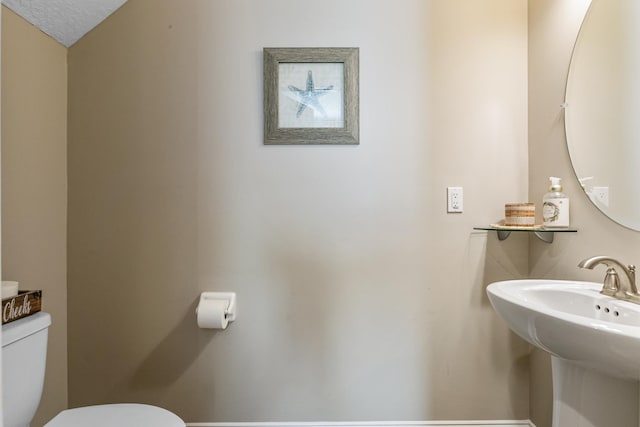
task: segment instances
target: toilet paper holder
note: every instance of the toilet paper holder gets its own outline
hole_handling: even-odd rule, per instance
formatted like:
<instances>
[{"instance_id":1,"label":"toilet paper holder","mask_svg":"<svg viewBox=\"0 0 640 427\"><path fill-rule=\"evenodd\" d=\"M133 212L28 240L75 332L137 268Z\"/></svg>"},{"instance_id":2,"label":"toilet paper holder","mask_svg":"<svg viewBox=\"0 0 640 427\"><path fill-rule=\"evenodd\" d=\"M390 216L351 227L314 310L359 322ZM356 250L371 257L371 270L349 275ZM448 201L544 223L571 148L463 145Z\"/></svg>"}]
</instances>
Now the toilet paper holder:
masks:
<instances>
[{"instance_id":1,"label":"toilet paper holder","mask_svg":"<svg viewBox=\"0 0 640 427\"><path fill-rule=\"evenodd\" d=\"M233 322L236 318L236 292L201 292L200 298L198 306L205 300L218 300L227 301L227 307L224 313L226 318L229 322ZM198 307L196 307L196 316L198 312Z\"/></svg>"}]
</instances>

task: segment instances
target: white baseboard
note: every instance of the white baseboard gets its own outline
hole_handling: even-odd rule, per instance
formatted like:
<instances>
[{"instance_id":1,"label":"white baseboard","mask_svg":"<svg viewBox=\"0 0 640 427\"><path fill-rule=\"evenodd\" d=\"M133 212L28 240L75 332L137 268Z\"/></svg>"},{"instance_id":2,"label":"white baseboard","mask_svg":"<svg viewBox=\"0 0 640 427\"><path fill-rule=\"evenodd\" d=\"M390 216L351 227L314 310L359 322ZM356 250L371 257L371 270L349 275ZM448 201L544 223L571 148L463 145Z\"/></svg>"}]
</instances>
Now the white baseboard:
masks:
<instances>
[{"instance_id":1,"label":"white baseboard","mask_svg":"<svg viewBox=\"0 0 640 427\"><path fill-rule=\"evenodd\" d=\"M187 423L186 427L468 427L472 426L495 427L536 427L530 420L481 420L473 421L425 421L403 422L257 422L239 423L235 422L223 423L218 422L206 423Z\"/></svg>"}]
</instances>

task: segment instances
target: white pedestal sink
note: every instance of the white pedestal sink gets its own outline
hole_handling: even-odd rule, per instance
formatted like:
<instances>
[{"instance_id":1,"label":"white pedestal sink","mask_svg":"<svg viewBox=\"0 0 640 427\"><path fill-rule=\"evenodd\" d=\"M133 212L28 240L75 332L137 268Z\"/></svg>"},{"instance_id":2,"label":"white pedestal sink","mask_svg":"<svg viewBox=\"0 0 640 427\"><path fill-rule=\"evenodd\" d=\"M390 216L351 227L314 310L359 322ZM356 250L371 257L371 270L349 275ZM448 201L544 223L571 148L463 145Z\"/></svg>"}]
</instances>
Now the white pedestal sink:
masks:
<instances>
[{"instance_id":1,"label":"white pedestal sink","mask_svg":"<svg viewBox=\"0 0 640 427\"><path fill-rule=\"evenodd\" d=\"M493 283L488 286L487 293L495 310L516 334L537 347L551 354L552 362L554 396L553 401L553 427L639 427L639 404L638 386L640 379L640 305L622 301L600 294L601 284L589 282L546 280L514 280Z\"/></svg>"}]
</instances>

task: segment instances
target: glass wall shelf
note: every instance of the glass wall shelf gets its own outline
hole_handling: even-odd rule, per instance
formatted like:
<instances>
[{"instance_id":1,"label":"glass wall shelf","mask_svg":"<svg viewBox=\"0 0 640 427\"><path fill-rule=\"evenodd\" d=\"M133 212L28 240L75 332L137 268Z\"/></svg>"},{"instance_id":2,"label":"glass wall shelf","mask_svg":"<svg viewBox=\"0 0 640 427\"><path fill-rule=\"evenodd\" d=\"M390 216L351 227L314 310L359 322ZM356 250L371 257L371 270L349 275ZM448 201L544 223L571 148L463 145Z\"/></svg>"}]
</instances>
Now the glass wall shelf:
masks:
<instances>
[{"instance_id":1,"label":"glass wall shelf","mask_svg":"<svg viewBox=\"0 0 640 427\"><path fill-rule=\"evenodd\" d=\"M546 243L553 243L555 233L576 233L578 230L574 228L553 228L531 227L517 227L495 226L488 226L486 227L474 227L474 230L491 231L496 231L499 240L504 240L508 238L512 232L521 232L532 233L541 240Z\"/></svg>"}]
</instances>

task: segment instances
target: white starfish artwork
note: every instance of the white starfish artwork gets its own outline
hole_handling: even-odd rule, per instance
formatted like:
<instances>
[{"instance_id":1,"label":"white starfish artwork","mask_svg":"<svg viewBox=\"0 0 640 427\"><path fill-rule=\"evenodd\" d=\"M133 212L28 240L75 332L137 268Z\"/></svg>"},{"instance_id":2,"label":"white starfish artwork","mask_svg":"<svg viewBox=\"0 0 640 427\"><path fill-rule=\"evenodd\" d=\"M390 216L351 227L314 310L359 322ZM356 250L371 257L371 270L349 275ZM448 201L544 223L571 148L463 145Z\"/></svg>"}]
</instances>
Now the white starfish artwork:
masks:
<instances>
[{"instance_id":1,"label":"white starfish artwork","mask_svg":"<svg viewBox=\"0 0 640 427\"><path fill-rule=\"evenodd\" d=\"M291 96L298 102L296 117L299 119L307 107L309 107L322 117L326 117L327 115L319 100L321 96L333 90L334 86L333 85L323 88L314 88L313 74L310 69L307 74L306 89L304 90L291 85L288 86Z\"/></svg>"}]
</instances>

